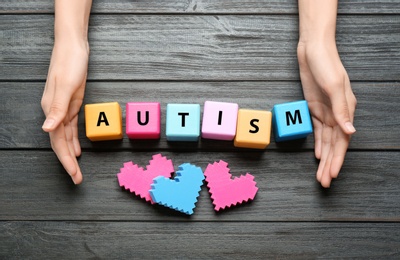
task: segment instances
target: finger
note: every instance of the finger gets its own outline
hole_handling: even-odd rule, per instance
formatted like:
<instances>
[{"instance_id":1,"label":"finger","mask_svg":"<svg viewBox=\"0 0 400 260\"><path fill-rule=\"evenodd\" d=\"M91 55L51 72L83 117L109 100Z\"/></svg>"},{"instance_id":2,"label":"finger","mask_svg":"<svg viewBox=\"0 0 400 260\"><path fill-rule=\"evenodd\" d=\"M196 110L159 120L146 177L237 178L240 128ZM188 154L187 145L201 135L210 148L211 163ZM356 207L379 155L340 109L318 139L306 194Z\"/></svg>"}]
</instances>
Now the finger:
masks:
<instances>
[{"instance_id":1,"label":"finger","mask_svg":"<svg viewBox=\"0 0 400 260\"><path fill-rule=\"evenodd\" d=\"M42 97L41 102L41 106L45 116L47 116L52 99L53 101L54 95L54 88L55 82L53 78L48 75L48 77L46 81Z\"/></svg>"},{"instance_id":2,"label":"finger","mask_svg":"<svg viewBox=\"0 0 400 260\"><path fill-rule=\"evenodd\" d=\"M75 184L77 185L82 183L83 179L83 175L82 174L79 166L77 162L77 171L75 175L73 176L71 176L71 178L74 183ZM75 159L76 161L76 158Z\"/></svg>"},{"instance_id":3,"label":"finger","mask_svg":"<svg viewBox=\"0 0 400 260\"><path fill-rule=\"evenodd\" d=\"M331 101L333 113L336 121L342 129L346 134L353 134L356 130L353 125L350 117L349 106L346 97L344 89L340 85L335 92L331 95Z\"/></svg>"},{"instance_id":4,"label":"finger","mask_svg":"<svg viewBox=\"0 0 400 260\"><path fill-rule=\"evenodd\" d=\"M332 132L332 128L324 124L322 132L321 155L320 163L317 172L316 177L319 182L321 182L324 168L328 158L330 150L331 144Z\"/></svg>"},{"instance_id":5,"label":"finger","mask_svg":"<svg viewBox=\"0 0 400 260\"><path fill-rule=\"evenodd\" d=\"M72 181L73 179L74 184L80 184L82 181L83 177L79 166L77 160L73 155L72 157L68 146L66 143L62 144L64 142L58 138L59 131L57 127L57 129L49 133L50 137L52 141L52 146L54 151L64 168L71 177Z\"/></svg>"},{"instance_id":6,"label":"finger","mask_svg":"<svg viewBox=\"0 0 400 260\"><path fill-rule=\"evenodd\" d=\"M73 176L77 174L77 169L76 158L72 157L70 152L66 138L65 133L64 125L60 124L55 130L49 133L51 142L52 149L53 149L59 160L67 172L70 176Z\"/></svg>"},{"instance_id":7,"label":"finger","mask_svg":"<svg viewBox=\"0 0 400 260\"><path fill-rule=\"evenodd\" d=\"M65 135L67 141L68 147L70 151L71 156L75 158L76 157L73 140L73 130L72 125L69 119L69 118L68 114L64 121L64 125Z\"/></svg>"},{"instance_id":8,"label":"finger","mask_svg":"<svg viewBox=\"0 0 400 260\"><path fill-rule=\"evenodd\" d=\"M331 182L332 179L330 175L330 170L333 156L334 152L334 149L336 141L336 133L331 127L332 131L331 138L331 143L329 153L326 160L322 174L321 183L322 186L329 189Z\"/></svg>"},{"instance_id":9,"label":"finger","mask_svg":"<svg viewBox=\"0 0 400 260\"><path fill-rule=\"evenodd\" d=\"M64 125L65 135L67 142L68 147L71 157L74 161L76 168L76 174L71 176L71 177L75 184L79 184L82 180L82 174L77 160L76 157L75 149L73 139L73 130L71 120L70 122L69 117L68 114L66 118L64 121Z\"/></svg>"},{"instance_id":10,"label":"finger","mask_svg":"<svg viewBox=\"0 0 400 260\"><path fill-rule=\"evenodd\" d=\"M321 186L325 188L329 188L331 185L332 179L330 175L329 174L329 168L328 171L323 173L322 175L321 182ZM326 168L330 167L327 164Z\"/></svg>"},{"instance_id":11,"label":"finger","mask_svg":"<svg viewBox=\"0 0 400 260\"><path fill-rule=\"evenodd\" d=\"M72 139L74 149L74 153L76 157L79 157L81 154L81 147L79 142L78 133L78 115L76 115L71 121L71 126L73 137L73 141Z\"/></svg>"},{"instance_id":12,"label":"finger","mask_svg":"<svg viewBox=\"0 0 400 260\"><path fill-rule=\"evenodd\" d=\"M346 152L350 141L350 136L343 133L339 128L335 130L338 131L332 161L330 168L330 176L333 178L337 178L344 161Z\"/></svg>"},{"instance_id":13,"label":"finger","mask_svg":"<svg viewBox=\"0 0 400 260\"><path fill-rule=\"evenodd\" d=\"M78 131L78 114L83 103L83 98L85 89L86 81L86 75L85 78L84 82L81 86L74 94L71 101L69 111L69 115L68 115L71 119L71 125L73 136L73 142L74 146L75 156L78 157L81 155L81 147L79 142Z\"/></svg>"},{"instance_id":14,"label":"finger","mask_svg":"<svg viewBox=\"0 0 400 260\"><path fill-rule=\"evenodd\" d=\"M82 181L82 174L76 158L73 153L74 153L72 146L68 145L66 137L65 129L64 124L60 124L58 128L53 131L49 133L52 146L53 149L64 168L71 177L75 184L80 184Z\"/></svg>"},{"instance_id":15,"label":"finger","mask_svg":"<svg viewBox=\"0 0 400 260\"><path fill-rule=\"evenodd\" d=\"M346 91L345 89L346 94L347 102L349 106L349 114L351 122L354 123L354 117L355 111L357 104L357 100L351 88L350 81L347 76L347 80L345 81Z\"/></svg>"},{"instance_id":16,"label":"finger","mask_svg":"<svg viewBox=\"0 0 400 260\"><path fill-rule=\"evenodd\" d=\"M48 132L52 131L57 128L64 119L68 111L69 104L71 99L71 95L70 91L65 91L68 89L66 88L57 88L55 91L53 100L52 100L49 108L48 109L46 119L42 127L44 131Z\"/></svg>"},{"instance_id":17,"label":"finger","mask_svg":"<svg viewBox=\"0 0 400 260\"><path fill-rule=\"evenodd\" d=\"M321 122L315 118L312 118L314 129L314 134L315 152L315 156L318 160L319 159L321 158L322 140L322 131L323 127Z\"/></svg>"}]
</instances>

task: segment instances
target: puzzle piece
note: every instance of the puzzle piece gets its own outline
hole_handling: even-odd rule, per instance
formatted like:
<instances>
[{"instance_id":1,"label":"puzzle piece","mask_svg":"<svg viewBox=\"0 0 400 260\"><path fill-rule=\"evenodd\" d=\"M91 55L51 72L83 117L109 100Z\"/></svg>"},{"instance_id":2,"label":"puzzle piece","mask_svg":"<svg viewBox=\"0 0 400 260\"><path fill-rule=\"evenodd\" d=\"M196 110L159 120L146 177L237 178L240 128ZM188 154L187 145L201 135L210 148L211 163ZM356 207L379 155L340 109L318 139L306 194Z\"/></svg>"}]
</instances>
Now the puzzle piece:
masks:
<instances>
[{"instance_id":1,"label":"puzzle piece","mask_svg":"<svg viewBox=\"0 0 400 260\"><path fill-rule=\"evenodd\" d=\"M149 190L154 178L159 176L163 176L169 178L174 171L174 168L171 160L169 160L165 157L160 154L155 154L157 155L153 155L152 160L149 161L149 165L147 165L145 170L137 165L132 163L132 161L124 163L124 167L120 169L120 173L117 174L118 181L120 186L133 193L145 200L154 204L149 193Z\"/></svg>"},{"instance_id":2,"label":"puzzle piece","mask_svg":"<svg viewBox=\"0 0 400 260\"><path fill-rule=\"evenodd\" d=\"M179 171L175 172L177 176L172 180L161 176L154 179L149 192L153 201L157 203L189 215L193 214L193 210L203 183L204 177L203 173L200 167L187 163L186 163L179 166Z\"/></svg>"},{"instance_id":3,"label":"puzzle piece","mask_svg":"<svg viewBox=\"0 0 400 260\"><path fill-rule=\"evenodd\" d=\"M214 206L214 210L218 211L227 207L230 207L251 200L253 200L258 190L256 186L256 182L254 180L254 176L248 173L239 177L236 177L232 179L232 175L230 174L230 170L227 163L221 160L208 165L204 173L211 197L213 201Z\"/></svg>"}]
</instances>

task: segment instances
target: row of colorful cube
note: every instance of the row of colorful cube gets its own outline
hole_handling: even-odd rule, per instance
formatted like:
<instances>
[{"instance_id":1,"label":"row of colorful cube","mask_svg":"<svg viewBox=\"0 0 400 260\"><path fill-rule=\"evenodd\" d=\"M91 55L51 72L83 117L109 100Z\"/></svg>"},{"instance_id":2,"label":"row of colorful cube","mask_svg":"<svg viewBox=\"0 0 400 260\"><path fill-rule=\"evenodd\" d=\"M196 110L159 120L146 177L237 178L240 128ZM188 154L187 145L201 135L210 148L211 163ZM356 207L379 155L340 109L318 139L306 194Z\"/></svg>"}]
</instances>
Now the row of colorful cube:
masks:
<instances>
[{"instance_id":1,"label":"row of colorful cube","mask_svg":"<svg viewBox=\"0 0 400 260\"><path fill-rule=\"evenodd\" d=\"M271 128L273 128L275 140L277 142L304 138L312 132L312 125L307 102L303 100L293 102L278 104L273 107L272 112L261 110L240 109L237 103L206 101L204 105L202 124L200 128L201 109L199 104L167 104L166 113L166 136L168 141L198 141L201 133L201 138L220 140L234 140L234 146L239 147L265 149L270 143ZM85 105L86 136L92 141L114 140L123 138L121 108L117 102L91 104ZM160 139L161 114L160 103L131 102L126 104L126 134L131 139Z\"/></svg>"}]
</instances>

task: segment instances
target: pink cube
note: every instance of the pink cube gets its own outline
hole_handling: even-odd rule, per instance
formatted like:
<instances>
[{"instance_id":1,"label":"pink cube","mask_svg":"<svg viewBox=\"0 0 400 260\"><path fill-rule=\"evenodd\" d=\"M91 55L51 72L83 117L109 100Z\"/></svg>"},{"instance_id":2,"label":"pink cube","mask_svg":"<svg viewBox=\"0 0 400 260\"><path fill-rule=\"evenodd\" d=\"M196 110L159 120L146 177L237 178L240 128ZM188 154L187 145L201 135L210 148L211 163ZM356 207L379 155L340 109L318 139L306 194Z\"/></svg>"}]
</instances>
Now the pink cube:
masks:
<instances>
[{"instance_id":1,"label":"pink cube","mask_svg":"<svg viewBox=\"0 0 400 260\"><path fill-rule=\"evenodd\" d=\"M161 118L160 103L151 103L141 102L133 103L131 102L126 104L126 132L127 136L131 139L160 139L160 124Z\"/></svg>"},{"instance_id":2,"label":"pink cube","mask_svg":"<svg viewBox=\"0 0 400 260\"><path fill-rule=\"evenodd\" d=\"M203 119L202 124L202 138L221 140L231 140L235 137L238 111L238 104L234 103L216 102L210 101L206 101L204 105Z\"/></svg>"}]
</instances>

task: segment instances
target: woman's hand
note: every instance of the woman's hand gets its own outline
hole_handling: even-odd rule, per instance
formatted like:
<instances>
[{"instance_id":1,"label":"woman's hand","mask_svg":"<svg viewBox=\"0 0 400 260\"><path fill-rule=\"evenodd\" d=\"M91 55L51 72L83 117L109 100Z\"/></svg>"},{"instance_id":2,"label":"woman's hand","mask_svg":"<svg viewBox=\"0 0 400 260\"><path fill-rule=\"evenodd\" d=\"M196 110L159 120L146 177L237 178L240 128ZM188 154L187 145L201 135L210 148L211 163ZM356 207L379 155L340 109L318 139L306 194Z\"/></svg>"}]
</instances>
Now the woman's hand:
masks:
<instances>
[{"instance_id":1,"label":"woman's hand","mask_svg":"<svg viewBox=\"0 0 400 260\"><path fill-rule=\"evenodd\" d=\"M78 114L83 101L87 75L89 57L88 28L89 19L92 0L55 0L54 44L46 83L41 102L42 108L46 116L46 119L42 127L44 131L49 132L52 150L56 153L59 160L76 185L82 182L82 174L76 158L81 155L81 148L79 143L77 126L78 122Z\"/></svg>"},{"instance_id":2,"label":"woman's hand","mask_svg":"<svg viewBox=\"0 0 400 260\"><path fill-rule=\"evenodd\" d=\"M83 101L87 75L89 52L89 46L87 41L64 40L60 42L56 41L53 50L46 83L41 103L46 119L42 127L44 131L49 132L52 150L56 153L59 160L76 185L82 182L82 174L76 158L81 155L81 149L78 137L78 114Z\"/></svg>"},{"instance_id":3,"label":"woman's hand","mask_svg":"<svg viewBox=\"0 0 400 260\"><path fill-rule=\"evenodd\" d=\"M356 131L353 125L354 114L357 102L352 90L347 72L343 66L341 61L334 41L323 41L319 40L314 42L299 42L297 51L300 70L300 76L305 98L308 102L314 128L315 150L315 157L320 160L319 166L317 172L316 177L323 187L330 187L331 180L337 177L343 164L345 156L350 140L350 136Z\"/></svg>"}]
</instances>

